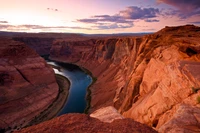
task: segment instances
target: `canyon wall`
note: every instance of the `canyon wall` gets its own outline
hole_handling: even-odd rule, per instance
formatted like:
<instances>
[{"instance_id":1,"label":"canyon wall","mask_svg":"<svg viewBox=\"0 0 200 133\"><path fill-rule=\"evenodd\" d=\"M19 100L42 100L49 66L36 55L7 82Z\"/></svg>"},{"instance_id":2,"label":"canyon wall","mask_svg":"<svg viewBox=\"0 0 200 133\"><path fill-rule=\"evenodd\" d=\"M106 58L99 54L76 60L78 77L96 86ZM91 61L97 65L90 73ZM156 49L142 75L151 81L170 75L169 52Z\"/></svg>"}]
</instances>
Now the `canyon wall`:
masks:
<instances>
[{"instance_id":1,"label":"canyon wall","mask_svg":"<svg viewBox=\"0 0 200 133\"><path fill-rule=\"evenodd\" d=\"M40 55L49 55L49 52L53 43L54 39L55 38L47 38L31 37L13 37L13 40L22 42L26 44L28 46L33 49Z\"/></svg>"},{"instance_id":2,"label":"canyon wall","mask_svg":"<svg viewBox=\"0 0 200 133\"><path fill-rule=\"evenodd\" d=\"M90 113L102 107L113 106L124 116L146 124L155 128L161 132L169 132L185 131L189 132L200 131L200 104L200 92L198 91L200 88L200 53L200 45L199 41L200 37L200 28L192 25L186 25L188 26L172 27L167 27L154 34L141 37L120 37L100 39L94 39L78 41L55 41L51 48L50 54L50 58L56 60L70 63L74 63L91 71L93 75L98 80L90 87L91 93Z\"/></svg>"},{"instance_id":3,"label":"canyon wall","mask_svg":"<svg viewBox=\"0 0 200 133\"><path fill-rule=\"evenodd\" d=\"M29 48L23 43L17 42L11 39L1 38L0 41L0 131L11 130L15 128L19 128L24 126L29 123L32 119L45 109L56 99L58 92L58 86L56 82L54 73L52 68L48 66L43 58L42 58L33 50Z\"/></svg>"},{"instance_id":4,"label":"canyon wall","mask_svg":"<svg viewBox=\"0 0 200 133\"><path fill-rule=\"evenodd\" d=\"M55 40L62 40L64 39L69 41L70 40L86 40L84 39L91 37L88 35L72 33L7 33L7 36L5 32L4 34L2 35L0 33L0 37L3 36L3 35L5 36L11 38L12 38L12 40L18 41L24 43L29 47L36 51L38 54L42 56L49 55L50 50L52 45Z\"/></svg>"}]
</instances>

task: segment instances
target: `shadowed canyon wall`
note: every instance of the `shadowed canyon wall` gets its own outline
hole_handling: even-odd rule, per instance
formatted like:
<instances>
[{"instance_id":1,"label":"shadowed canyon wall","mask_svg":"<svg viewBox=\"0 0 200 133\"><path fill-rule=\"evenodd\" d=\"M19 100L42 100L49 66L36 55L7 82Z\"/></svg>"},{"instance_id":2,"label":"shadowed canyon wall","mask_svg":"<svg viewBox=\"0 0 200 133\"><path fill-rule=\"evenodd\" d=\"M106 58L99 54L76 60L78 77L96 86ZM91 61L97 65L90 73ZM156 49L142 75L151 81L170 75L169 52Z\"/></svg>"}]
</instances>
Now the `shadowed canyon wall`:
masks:
<instances>
[{"instance_id":1,"label":"shadowed canyon wall","mask_svg":"<svg viewBox=\"0 0 200 133\"><path fill-rule=\"evenodd\" d=\"M56 82L54 73L52 68L48 66L43 58L42 58L33 50L27 47L25 44L11 40L12 39L1 38L0 43L0 129L4 129L9 130L15 128L22 127L28 123L36 116L45 109L56 99L58 92L58 86Z\"/></svg>"},{"instance_id":2,"label":"shadowed canyon wall","mask_svg":"<svg viewBox=\"0 0 200 133\"><path fill-rule=\"evenodd\" d=\"M29 47L33 49L40 55L49 55L49 52L53 43L54 39L55 38L47 38L31 37L14 37L13 40L22 42L29 46Z\"/></svg>"},{"instance_id":3,"label":"shadowed canyon wall","mask_svg":"<svg viewBox=\"0 0 200 133\"><path fill-rule=\"evenodd\" d=\"M127 117L156 128L159 132L170 132L185 131L189 132L200 131L200 109L199 100L200 92L198 91L200 87L200 45L199 41L200 37L200 28L192 25L186 25L188 26L172 27L167 27L154 34L141 37L120 37L100 39L93 39L78 41L69 41L63 40L55 41L51 48L50 54L50 58L56 60L70 63L74 63L78 65L86 68L92 72L93 76L97 78L97 80L90 89L91 91L91 98L90 113L102 107L113 106L125 117Z\"/></svg>"}]
</instances>

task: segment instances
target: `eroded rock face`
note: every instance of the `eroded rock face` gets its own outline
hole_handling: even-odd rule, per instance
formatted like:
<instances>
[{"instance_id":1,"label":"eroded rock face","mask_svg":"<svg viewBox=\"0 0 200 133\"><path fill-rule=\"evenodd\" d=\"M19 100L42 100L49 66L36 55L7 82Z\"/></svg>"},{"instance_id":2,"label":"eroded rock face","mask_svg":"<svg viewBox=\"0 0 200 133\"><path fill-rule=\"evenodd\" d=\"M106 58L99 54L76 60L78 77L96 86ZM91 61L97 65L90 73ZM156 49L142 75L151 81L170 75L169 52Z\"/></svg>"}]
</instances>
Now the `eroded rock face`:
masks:
<instances>
[{"instance_id":1,"label":"eroded rock face","mask_svg":"<svg viewBox=\"0 0 200 133\"><path fill-rule=\"evenodd\" d=\"M34 37L33 37L14 37L13 40L19 41L24 43L29 46L29 47L33 49L40 55L49 55L50 50L54 40L55 39L51 37L51 38Z\"/></svg>"},{"instance_id":2,"label":"eroded rock face","mask_svg":"<svg viewBox=\"0 0 200 133\"><path fill-rule=\"evenodd\" d=\"M91 114L90 113L90 117L96 118L103 122L111 123L112 122L117 119L124 119L124 117L119 113L118 112L114 107L110 106L106 107L104 107L95 111Z\"/></svg>"},{"instance_id":3,"label":"eroded rock face","mask_svg":"<svg viewBox=\"0 0 200 133\"><path fill-rule=\"evenodd\" d=\"M141 41L138 39L134 40L130 38L117 39L94 40L80 41L70 42L60 41L62 42L57 42L52 46L50 54L50 58L61 61L75 63L86 68L91 71L94 77L98 77L97 82L92 87L91 92L92 90L91 108L90 112L105 106L112 106L116 103L117 108L119 108L119 104L115 102L119 100L118 96L122 91L129 73L130 73L133 68L132 63L129 68L126 63L129 63L127 56L131 55L132 59L131 62L134 62L135 54L132 55L131 52L132 49L137 49L137 43ZM66 53L65 55L61 54L60 55L60 51L64 51L61 53ZM105 86L106 83L106 88Z\"/></svg>"},{"instance_id":4,"label":"eroded rock face","mask_svg":"<svg viewBox=\"0 0 200 133\"><path fill-rule=\"evenodd\" d=\"M113 38L90 40L82 42L80 41L73 41L69 42L65 41L56 42L51 49L51 58L57 60L74 63L84 67L91 71L97 80L91 88L91 104L90 113L102 107L113 106L124 116L156 128L161 131L167 131L167 126L163 126L175 118L173 108L183 103L188 105L186 108L194 107L199 108L200 107L196 99L199 95L200 79L200 45L199 41L200 37L200 28L192 25L186 25L188 26L172 27L168 27L154 34L141 37L117 38ZM188 125L192 125L197 129L199 129L198 125L193 125L188 119L188 124L181 126L184 131ZM172 126L178 125L179 118L178 116ZM199 116L194 116L198 119ZM62 51L63 54L58 53Z\"/></svg>"},{"instance_id":5,"label":"eroded rock face","mask_svg":"<svg viewBox=\"0 0 200 133\"><path fill-rule=\"evenodd\" d=\"M177 105L171 110L165 113L162 117L166 117L166 118L162 120L168 120L167 122L163 124L161 120L158 124L159 132L166 133L171 132L169 133L185 132L189 133L200 132L200 129L198 128L200 125L200 108L198 107L193 106L186 104L180 104L178 105ZM170 117L171 115L171 119L169 119ZM161 125L163 126L159 127Z\"/></svg>"},{"instance_id":6,"label":"eroded rock face","mask_svg":"<svg viewBox=\"0 0 200 133\"><path fill-rule=\"evenodd\" d=\"M48 107L56 98L58 93L58 86L56 82L54 73L52 69L46 63L43 58L39 57L33 50L29 48L24 44L8 39L2 39L1 37L0 44L0 103L0 129L9 129L21 127L25 125L31 120L42 111Z\"/></svg>"},{"instance_id":7,"label":"eroded rock face","mask_svg":"<svg viewBox=\"0 0 200 133\"><path fill-rule=\"evenodd\" d=\"M33 133L38 132L38 133L42 132L49 133L55 132L70 133L93 133L98 132L105 133L109 132L124 133L139 133L143 132L148 133L156 133L156 131L145 125L134 121L130 119L122 119L116 120L111 123L104 123L98 120L99 119L92 118L87 115L83 114L67 114L56 118L49 121L44 122L40 124L18 131L20 133Z\"/></svg>"}]
</instances>

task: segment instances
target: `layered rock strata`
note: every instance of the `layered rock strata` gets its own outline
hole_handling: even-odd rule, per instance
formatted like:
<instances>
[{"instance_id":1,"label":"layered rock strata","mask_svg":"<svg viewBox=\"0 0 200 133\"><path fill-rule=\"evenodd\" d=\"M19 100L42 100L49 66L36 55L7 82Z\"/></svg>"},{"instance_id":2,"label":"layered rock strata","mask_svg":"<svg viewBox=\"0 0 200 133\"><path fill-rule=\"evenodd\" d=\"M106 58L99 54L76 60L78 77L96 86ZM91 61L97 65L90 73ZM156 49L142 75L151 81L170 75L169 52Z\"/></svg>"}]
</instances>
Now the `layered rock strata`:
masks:
<instances>
[{"instance_id":1,"label":"layered rock strata","mask_svg":"<svg viewBox=\"0 0 200 133\"><path fill-rule=\"evenodd\" d=\"M33 49L40 55L49 55L49 52L53 43L54 39L55 38L43 38L39 37L41 38L37 37L14 37L13 40L22 42L29 46L29 47Z\"/></svg>"},{"instance_id":2,"label":"layered rock strata","mask_svg":"<svg viewBox=\"0 0 200 133\"><path fill-rule=\"evenodd\" d=\"M9 39L5 39L1 38L0 43L0 129L3 131L10 130L15 128L19 128L25 126L31 120L50 105L56 98L58 93L58 86L56 82L54 73L52 68L47 65L43 58L39 57L32 49L28 48L25 44L14 41Z\"/></svg>"},{"instance_id":3,"label":"layered rock strata","mask_svg":"<svg viewBox=\"0 0 200 133\"><path fill-rule=\"evenodd\" d=\"M54 43L51 49L50 56L52 59L70 63L74 63L78 65L86 68L91 71L94 77L97 77L97 80L90 89L91 89L91 103L90 113L102 107L113 106L125 117L131 118L135 120L153 127L162 132L166 132L171 131L174 127L175 131L182 130L191 132L196 131L200 131L199 118L199 102L200 92L198 91L200 87L200 45L199 41L200 37L200 28L192 25L186 25L188 26L172 27L167 27L154 34L140 37L93 39L82 41L58 41ZM195 118L195 121L191 119L187 117ZM187 122L183 122L187 119Z\"/></svg>"}]
</instances>

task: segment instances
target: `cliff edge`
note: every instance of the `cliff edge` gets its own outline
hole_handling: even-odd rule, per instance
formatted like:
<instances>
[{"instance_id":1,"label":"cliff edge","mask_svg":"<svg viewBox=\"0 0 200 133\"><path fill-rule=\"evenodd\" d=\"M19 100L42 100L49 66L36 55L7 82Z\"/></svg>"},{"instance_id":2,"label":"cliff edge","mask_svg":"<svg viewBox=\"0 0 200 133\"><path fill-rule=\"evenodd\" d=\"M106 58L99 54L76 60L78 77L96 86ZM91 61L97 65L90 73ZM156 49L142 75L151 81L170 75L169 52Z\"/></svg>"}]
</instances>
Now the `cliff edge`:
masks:
<instances>
[{"instance_id":1,"label":"cliff edge","mask_svg":"<svg viewBox=\"0 0 200 133\"><path fill-rule=\"evenodd\" d=\"M156 133L156 131L145 125L134 121L130 119L120 119L116 120L111 123L106 123L102 122L97 119L96 119L84 114L67 114L61 116L34 126L27 128L21 130L15 133L36 133L34 132L40 133L44 132L46 133L50 133L54 132L54 133L58 132L67 133L97 133L95 132L104 133L112 132L117 133L144 133L142 132L149 133Z\"/></svg>"},{"instance_id":2,"label":"cliff edge","mask_svg":"<svg viewBox=\"0 0 200 133\"><path fill-rule=\"evenodd\" d=\"M32 119L45 109L56 99L58 92L58 86L56 82L54 73L52 68L47 65L43 58L39 57L38 54L31 49L26 46L25 44L11 40L12 39L1 38L0 43L0 103L0 127L1 131L6 131L23 127L27 125Z\"/></svg>"},{"instance_id":3,"label":"cliff edge","mask_svg":"<svg viewBox=\"0 0 200 133\"><path fill-rule=\"evenodd\" d=\"M92 72L93 76L97 78L97 81L90 87L91 93L90 113L102 107L113 106L126 118L131 118L139 122L146 124L155 128L161 132L175 132L179 131L196 132L200 132L200 103L200 92L198 91L200 87L200 45L199 41L200 37L200 27L189 25L184 26L174 27L167 27L154 34L141 37L120 37L100 39L92 39L81 41L55 41L51 48L50 55L52 59L70 63L74 63L78 65L86 68Z\"/></svg>"}]
</instances>

